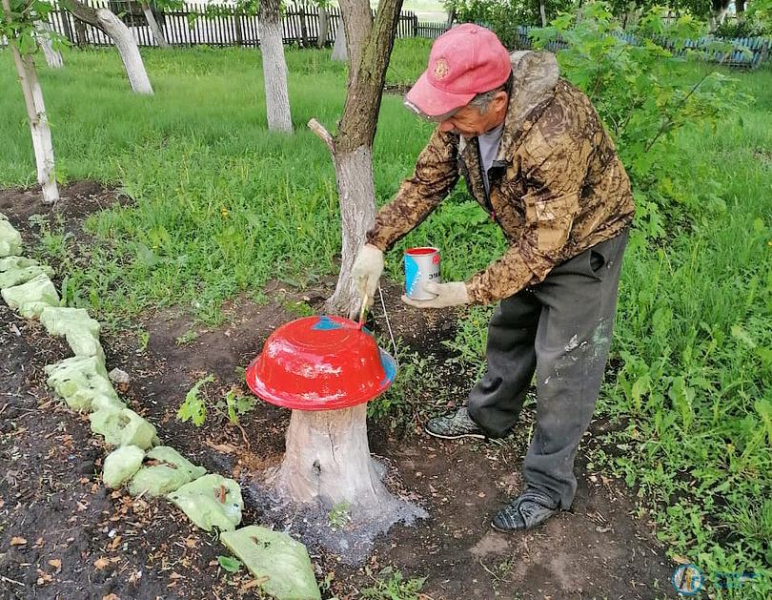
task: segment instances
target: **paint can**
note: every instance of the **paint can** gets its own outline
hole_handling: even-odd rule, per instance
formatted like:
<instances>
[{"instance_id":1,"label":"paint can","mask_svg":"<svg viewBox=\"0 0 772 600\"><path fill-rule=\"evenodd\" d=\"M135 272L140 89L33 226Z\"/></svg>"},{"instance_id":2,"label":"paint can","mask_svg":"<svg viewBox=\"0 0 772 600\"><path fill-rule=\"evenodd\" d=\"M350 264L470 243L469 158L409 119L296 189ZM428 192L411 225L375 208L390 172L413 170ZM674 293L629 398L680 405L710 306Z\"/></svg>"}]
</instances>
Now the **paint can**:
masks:
<instances>
[{"instance_id":1,"label":"paint can","mask_svg":"<svg viewBox=\"0 0 772 600\"><path fill-rule=\"evenodd\" d=\"M440 262L440 254L438 249L433 247L419 247L407 249L404 254L405 282L405 291L407 296L414 300L432 300L437 296L424 290L424 285L429 282L441 283Z\"/></svg>"}]
</instances>

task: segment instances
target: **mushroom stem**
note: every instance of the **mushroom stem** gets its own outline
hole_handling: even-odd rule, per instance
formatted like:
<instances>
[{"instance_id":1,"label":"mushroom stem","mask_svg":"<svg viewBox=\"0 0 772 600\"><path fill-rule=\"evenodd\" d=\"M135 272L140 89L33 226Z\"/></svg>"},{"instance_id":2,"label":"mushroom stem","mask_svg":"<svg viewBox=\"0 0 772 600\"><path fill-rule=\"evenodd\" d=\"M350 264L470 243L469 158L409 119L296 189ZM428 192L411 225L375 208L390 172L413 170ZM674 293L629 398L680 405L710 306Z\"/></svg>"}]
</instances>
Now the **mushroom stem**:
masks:
<instances>
[{"instance_id":1,"label":"mushroom stem","mask_svg":"<svg viewBox=\"0 0 772 600\"><path fill-rule=\"evenodd\" d=\"M377 463L370 457L366 421L366 404L361 404L350 408L326 411L307 411L293 410L286 436L286 450L284 459L277 475L277 484L293 501L303 504L315 501L322 501L332 506L346 502L352 507L365 510L378 508L384 501L393 498L381 480Z\"/></svg>"}]
</instances>

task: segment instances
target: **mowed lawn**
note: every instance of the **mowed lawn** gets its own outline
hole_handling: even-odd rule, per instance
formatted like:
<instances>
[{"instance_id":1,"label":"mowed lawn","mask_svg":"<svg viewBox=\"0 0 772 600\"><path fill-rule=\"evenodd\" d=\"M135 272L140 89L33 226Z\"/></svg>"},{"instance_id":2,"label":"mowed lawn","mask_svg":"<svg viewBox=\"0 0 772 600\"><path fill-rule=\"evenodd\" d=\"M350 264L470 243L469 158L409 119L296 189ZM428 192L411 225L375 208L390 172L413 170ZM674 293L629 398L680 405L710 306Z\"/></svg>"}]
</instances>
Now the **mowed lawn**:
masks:
<instances>
[{"instance_id":1,"label":"mowed lawn","mask_svg":"<svg viewBox=\"0 0 772 600\"><path fill-rule=\"evenodd\" d=\"M340 237L334 176L328 150L304 125L312 116L334 129L345 93L345 66L329 62L329 52L288 50L291 101L296 132L293 136L267 133L260 55L255 49L142 51L157 95L149 99L131 95L115 51L65 52L66 67L61 73L40 68L62 182L92 178L121 187L136 203L93 217L87 225L101 242L90 249L90 262L73 261L65 298L69 304L88 307L108 323L124 322L148 307L178 305L213 324L222 318L221 302L242 292L260 299L264 283L277 277L302 287L335 272ZM672 175L674 197L699 185L710 186L709 202L678 224L671 224L662 243L632 246L625 263L613 356L615 371L604 390L599 411L622 425L591 458L622 477L641 494L640 516L653 521L674 555L685 556L703 569L717 597L764 598L772 592L772 285L772 70L732 74L740 88L757 100L738 114L731 114L715 129L684 130L678 141L686 168ZM466 278L504 248L501 234L465 196L462 183L447 203L404 243L442 243L444 278ZM376 189L380 203L392 196L428 137L431 127L403 109L400 95L386 95L383 102L375 150ZM35 172L22 98L8 51L0 51L0 187L32 185ZM397 43L388 81L403 84L415 80L425 64L429 42L410 40ZM471 361L481 361L486 309L473 309L463 321L454 347ZM63 257L74 254L71 242L53 226L45 237L45 252ZM754 573L754 580L735 589L723 589L730 573ZM686 79L697 80L707 66L695 64ZM391 259L389 272L398 277L399 260Z\"/></svg>"}]
</instances>

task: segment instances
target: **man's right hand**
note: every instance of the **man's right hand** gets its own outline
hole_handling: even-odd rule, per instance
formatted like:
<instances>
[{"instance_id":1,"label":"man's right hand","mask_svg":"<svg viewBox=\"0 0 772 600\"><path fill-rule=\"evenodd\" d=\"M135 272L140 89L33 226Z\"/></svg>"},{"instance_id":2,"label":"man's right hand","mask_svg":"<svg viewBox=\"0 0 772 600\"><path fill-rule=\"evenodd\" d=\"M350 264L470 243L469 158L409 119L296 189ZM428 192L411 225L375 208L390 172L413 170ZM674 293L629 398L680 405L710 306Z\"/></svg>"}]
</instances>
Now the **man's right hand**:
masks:
<instances>
[{"instance_id":1,"label":"man's right hand","mask_svg":"<svg viewBox=\"0 0 772 600\"><path fill-rule=\"evenodd\" d=\"M370 303L374 298L384 266L383 252L378 248L370 244L366 244L359 252L352 268L352 276L360 293L367 296Z\"/></svg>"}]
</instances>

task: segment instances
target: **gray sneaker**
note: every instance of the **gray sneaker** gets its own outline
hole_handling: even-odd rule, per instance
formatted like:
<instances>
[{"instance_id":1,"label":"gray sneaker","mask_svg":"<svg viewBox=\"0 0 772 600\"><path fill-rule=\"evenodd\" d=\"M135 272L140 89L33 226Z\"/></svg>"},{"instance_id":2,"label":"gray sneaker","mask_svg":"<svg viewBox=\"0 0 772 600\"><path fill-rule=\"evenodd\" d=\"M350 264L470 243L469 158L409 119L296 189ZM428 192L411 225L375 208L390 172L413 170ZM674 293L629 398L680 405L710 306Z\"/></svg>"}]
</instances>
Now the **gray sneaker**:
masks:
<instances>
[{"instance_id":1,"label":"gray sneaker","mask_svg":"<svg viewBox=\"0 0 772 600\"><path fill-rule=\"evenodd\" d=\"M529 530L535 527L553 515L557 510L557 504L546 494L537 490L527 489L523 494L514 500L495 515L491 523L492 527L496 530L504 532L508 531Z\"/></svg>"},{"instance_id":2,"label":"gray sneaker","mask_svg":"<svg viewBox=\"0 0 772 600\"><path fill-rule=\"evenodd\" d=\"M425 426L425 432L432 436L443 439L458 439L466 437L472 438L483 439L487 437L483 429L476 424L469 415L466 405L454 413L430 419Z\"/></svg>"}]
</instances>

